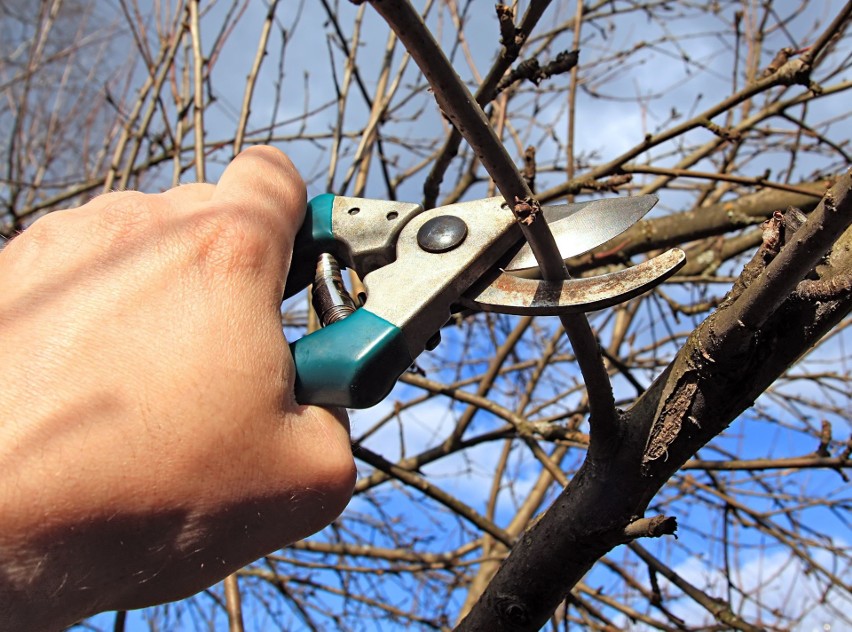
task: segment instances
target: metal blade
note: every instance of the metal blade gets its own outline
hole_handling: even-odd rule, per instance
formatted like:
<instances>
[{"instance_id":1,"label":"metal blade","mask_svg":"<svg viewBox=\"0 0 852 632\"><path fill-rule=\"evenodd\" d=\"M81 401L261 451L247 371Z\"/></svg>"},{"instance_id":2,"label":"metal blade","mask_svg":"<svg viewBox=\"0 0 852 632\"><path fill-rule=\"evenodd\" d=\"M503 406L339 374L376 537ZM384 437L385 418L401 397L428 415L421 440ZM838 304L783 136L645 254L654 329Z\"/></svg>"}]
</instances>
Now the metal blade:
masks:
<instances>
[{"instance_id":1,"label":"metal blade","mask_svg":"<svg viewBox=\"0 0 852 632\"><path fill-rule=\"evenodd\" d=\"M643 217L659 200L654 194L634 197L607 198L575 204L554 205L542 208L543 216L548 222L563 259L568 259L588 251L608 241L625 231ZM525 244L504 269L508 273L527 278L536 278L540 277L537 263L529 245Z\"/></svg>"},{"instance_id":2,"label":"metal blade","mask_svg":"<svg viewBox=\"0 0 852 632\"><path fill-rule=\"evenodd\" d=\"M468 309L523 315L559 315L568 313L595 311L626 301L655 287L673 274L685 264L685 255L682 250L675 248L632 267L599 276L554 282L522 278L496 271L460 298L460 304Z\"/></svg>"}]
</instances>

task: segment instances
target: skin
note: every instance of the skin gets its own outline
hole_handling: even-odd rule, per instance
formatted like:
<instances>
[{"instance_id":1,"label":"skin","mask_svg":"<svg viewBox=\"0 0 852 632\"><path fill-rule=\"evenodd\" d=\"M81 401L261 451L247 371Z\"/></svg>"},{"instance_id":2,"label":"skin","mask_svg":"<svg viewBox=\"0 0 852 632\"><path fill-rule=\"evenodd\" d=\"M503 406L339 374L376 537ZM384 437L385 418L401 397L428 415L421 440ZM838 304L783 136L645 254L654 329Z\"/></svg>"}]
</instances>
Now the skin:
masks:
<instances>
[{"instance_id":1,"label":"skin","mask_svg":"<svg viewBox=\"0 0 852 632\"><path fill-rule=\"evenodd\" d=\"M0 629L55 630L102 610L137 608L189 596L264 555L323 528L340 514L351 496L355 475L346 413L296 404L293 394L294 364L281 330L280 304L294 240L305 210L305 186L291 162L275 148L255 147L240 154L227 168L218 184L184 185L161 194L107 193L80 207L43 216L0 251L0 496Z\"/></svg>"}]
</instances>

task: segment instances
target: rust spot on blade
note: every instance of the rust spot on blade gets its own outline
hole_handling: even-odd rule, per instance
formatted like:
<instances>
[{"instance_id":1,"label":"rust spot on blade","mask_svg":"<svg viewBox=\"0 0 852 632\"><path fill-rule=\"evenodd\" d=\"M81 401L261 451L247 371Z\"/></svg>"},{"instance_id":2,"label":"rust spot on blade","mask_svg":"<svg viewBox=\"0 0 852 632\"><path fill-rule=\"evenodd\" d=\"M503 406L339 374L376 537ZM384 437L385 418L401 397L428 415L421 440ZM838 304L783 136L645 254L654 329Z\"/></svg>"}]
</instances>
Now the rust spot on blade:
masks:
<instances>
[{"instance_id":1,"label":"rust spot on blade","mask_svg":"<svg viewBox=\"0 0 852 632\"><path fill-rule=\"evenodd\" d=\"M685 255L680 249L674 249L630 268L599 276L556 282L523 278L503 273L497 275L475 297L472 293L467 301L472 308L506 313L552 315L601 309L630 299L652 288L670 276L685 263Z\"/></svg>"}]
</instances>

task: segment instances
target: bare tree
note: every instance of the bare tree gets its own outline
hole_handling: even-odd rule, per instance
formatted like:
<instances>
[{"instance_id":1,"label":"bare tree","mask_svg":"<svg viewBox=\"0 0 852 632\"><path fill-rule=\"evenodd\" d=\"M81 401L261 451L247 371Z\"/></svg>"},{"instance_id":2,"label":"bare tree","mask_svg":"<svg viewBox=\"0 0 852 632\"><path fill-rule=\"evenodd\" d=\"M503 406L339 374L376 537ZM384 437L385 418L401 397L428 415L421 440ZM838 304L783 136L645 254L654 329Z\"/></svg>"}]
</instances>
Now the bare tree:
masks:
<instances>
[{"instance_id":1,"label":"bare tree","mask_svg":"<svg viewBox=\"0 0 852 632\"><path fill-rule=\"evenodd\" d=\"M852 300L852 211L850 207L849 4L840 1L687 3L662 0L591 0L583 4L543 0L490 5L468 0L249 3L245 0L155 3L44 0L4 4L0 61L4 235L10 236L38 215L115 187L163 188L180 181L211 178L241 147L273 142L295 157L313 191L421 201L428 207L499 193L513 204L656 192L660 210L601 248L561 264L544 221L523 226L546 279L620 269L677 244L687 252L687 265L659 289L617 307L580 317L461 316L445 329L443 345L422 358L382 406L353 414L353 438L361 475L351 508L326 532L261 560L198 597L145 612L151 629L206 626L238 629L383 629L390 624L428 629L493 630L582 629L747 630L850 625L849 541L850 393L848 316ZM310 321L304 300L284 304L285 333L297 337ZM86 629L123 628L122 614L80 623Z\"/></svg>"}]
</instances>

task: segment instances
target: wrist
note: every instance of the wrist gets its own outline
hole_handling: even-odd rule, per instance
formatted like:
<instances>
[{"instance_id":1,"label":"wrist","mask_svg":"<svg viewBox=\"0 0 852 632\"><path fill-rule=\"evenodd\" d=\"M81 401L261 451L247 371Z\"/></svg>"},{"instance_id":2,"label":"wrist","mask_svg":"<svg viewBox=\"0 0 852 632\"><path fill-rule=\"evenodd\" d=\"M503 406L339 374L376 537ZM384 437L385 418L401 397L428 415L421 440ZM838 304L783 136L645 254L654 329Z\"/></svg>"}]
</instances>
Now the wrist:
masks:
<instances>
[{"instance_id":1,"label":"wrist","mask_svg":"<svg viewBox=\"0 0 852 632\"><path fill-rule=\"evenodd\" d=\"M0 630L26 630L30 632L51 632L63 629L89 616L97 611L95 590L88 590L69 580L68 573L64 573L54 565L52 551L35 552L29 547L16 546L5 541L0 546L2 561L0 565Z\"/></svg>"}]
</instances>

